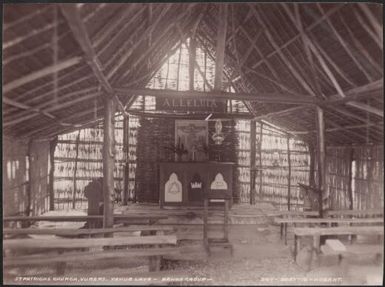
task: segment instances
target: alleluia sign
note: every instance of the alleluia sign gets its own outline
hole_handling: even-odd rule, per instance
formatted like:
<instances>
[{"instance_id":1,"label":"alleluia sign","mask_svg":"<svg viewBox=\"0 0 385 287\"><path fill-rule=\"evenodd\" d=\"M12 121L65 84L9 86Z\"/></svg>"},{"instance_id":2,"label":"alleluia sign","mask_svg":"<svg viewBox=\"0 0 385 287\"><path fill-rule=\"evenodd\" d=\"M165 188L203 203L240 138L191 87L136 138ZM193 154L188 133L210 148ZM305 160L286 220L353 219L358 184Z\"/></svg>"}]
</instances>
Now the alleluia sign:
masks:
<instances>
[{"instance_id":1,"label":"alleluia sign","mask_svg":"<svg viewBox=\"0 0 385 287\"><path fill-rule=\"evenodd\" d=\"M157 97L156 100L156 109L159 110L169 111L198 112L217 112L222 113L226 112L226 100L216 99L208 99L198 98L182 97L178 98L174 97L171 98L167 97Z\"/></svg>"}]
</instances>

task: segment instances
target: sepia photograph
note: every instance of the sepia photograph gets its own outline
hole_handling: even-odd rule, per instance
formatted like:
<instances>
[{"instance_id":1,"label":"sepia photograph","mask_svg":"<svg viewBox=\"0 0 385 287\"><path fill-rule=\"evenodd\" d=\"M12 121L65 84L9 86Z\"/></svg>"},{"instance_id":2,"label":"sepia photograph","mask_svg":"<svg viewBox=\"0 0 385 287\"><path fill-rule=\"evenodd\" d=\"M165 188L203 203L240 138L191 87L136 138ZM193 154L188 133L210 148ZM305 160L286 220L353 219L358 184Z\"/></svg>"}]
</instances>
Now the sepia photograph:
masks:
<instances>
[{"instance_id":1,"label":"sepia photograph","mask_svg":"<svg viewBox=\"0 0 385 287\"><path fill-rule=\"evenodd\" d=\"M284 286L382 286L384 269L384 176L383 3L378 2L173 2L65 3L8 1L2 4L2 164L3 285L40 286L108 285L127 286Z\"/></svg>"}]
</instances>

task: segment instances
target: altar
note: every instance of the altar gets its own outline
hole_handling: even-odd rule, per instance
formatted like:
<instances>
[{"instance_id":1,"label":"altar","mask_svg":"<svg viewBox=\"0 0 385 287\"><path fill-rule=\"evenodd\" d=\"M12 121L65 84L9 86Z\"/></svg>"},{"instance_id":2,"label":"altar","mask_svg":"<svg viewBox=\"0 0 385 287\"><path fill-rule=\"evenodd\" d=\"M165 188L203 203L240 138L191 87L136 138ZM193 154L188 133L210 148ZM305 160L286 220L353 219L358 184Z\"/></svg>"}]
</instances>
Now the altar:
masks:
<instances>
[{"instance_id":1,"label":"altar","mask_svg":"<svg viewBox=\"0 0 385 287\"><path fill-rule=\"evenodd\" d=\"M231 197L233 190L233 173L234 163L228 162L159 162L159 189L160 195L159 197L160 207L167 206L203 206L204 193L208 192L221 192Z\"/></svg>"}]
</instances>

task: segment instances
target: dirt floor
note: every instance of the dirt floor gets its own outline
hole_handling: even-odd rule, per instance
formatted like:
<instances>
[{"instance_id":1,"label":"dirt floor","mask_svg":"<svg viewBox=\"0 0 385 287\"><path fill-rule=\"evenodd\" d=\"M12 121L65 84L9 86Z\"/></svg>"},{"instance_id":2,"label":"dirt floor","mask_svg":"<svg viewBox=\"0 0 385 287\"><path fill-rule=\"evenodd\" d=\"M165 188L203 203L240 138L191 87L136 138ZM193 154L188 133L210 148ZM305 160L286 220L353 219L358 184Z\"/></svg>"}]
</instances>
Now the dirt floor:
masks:
<instances>
[{"instance_id":1,"label":"dirt floor","mask_svg":"<svg viewBox=\"0 0 385 287\"><path fill-rule=\"evenodd\" d=\"M90 262L78 262L68 265L65 276L58 277L54 275L54 266L48 266L44 268L30 268L13 270L9 275L13 282L24 285L45 284L44 278L50 278L49 285L172 285L180 286L225 285L303 285L307 286L316 285L382 285L383 262L375 262L373 257L344 260L341 265L337 265L337 258L333 256L322 257L316 262L311 263L311 270L307 271L299 266L294 260L292 253L293 243L290 239L286 246L279 237L279 227L267 223L255 225L231 226L229 236L234 248L233 257L228 250L220 248L213 249L210 257L204 256L203 247L200 251L203 256L198 256L199 250L195 254L199 260L191 261L164 260L164 270L159 272L142 274L147 271L147 263L146 259L126 260L109 260ZM36 277L35 280L27 281L29 277ZM16 277L21 275L18 282L14 281ZM198 240L196 244L202 244ZM287 238L291 239L290 233Z\"/></svg>"}]
</instances>

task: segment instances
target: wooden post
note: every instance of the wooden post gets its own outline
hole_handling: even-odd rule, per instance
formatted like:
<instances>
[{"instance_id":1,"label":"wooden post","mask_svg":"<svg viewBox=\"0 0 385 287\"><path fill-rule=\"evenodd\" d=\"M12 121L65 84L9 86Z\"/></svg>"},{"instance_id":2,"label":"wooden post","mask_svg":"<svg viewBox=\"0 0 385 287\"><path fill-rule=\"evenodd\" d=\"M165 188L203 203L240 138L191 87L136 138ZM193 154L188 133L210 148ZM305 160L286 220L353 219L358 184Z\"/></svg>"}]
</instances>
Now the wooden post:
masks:
<instances>
[{"instance_id":1,"label":"wooden post","mask_svg":"<svg viewBox=\"0 0 385 287\"><path fill-rule=\"evenodd\" d=\"M73 181L73 185L72 204L72 208L75 209L76 205L76 193L77 185L76 187L77 179L76 181L77 166L78 158L79 146L80 134L81 130L79 130L76 140L76 144L75 149L76 150L74 166Z\"/></svg>"},{"instance_id":2,"label":"wooden post","mask_svg":"<svg viewBox=\"0 0 385 287\"><path fill-rule=\"evenodd\" d=\"M204 79L207 79L207 54L208 53L204 52ZM206 86L207 84L205 80L203 86L203 91L206 92Z\"/></svg>"},{"instance_id":3,"label":"wooden post","mask_svg":"<svg viewBox=\"0 0 385 287\"><path fill-rule=\"evenodd\" d=\"M189 88L190 90L194 90L194 73L195 69L196 53L196 42L194 37L192 37L191 39L190 37L189 54Z\"/></svg>"},{"instance_id":4,"label":"wooden post","mask_svg":"<svg viewBox=\"0 0 385 287\"><path fill-rule=\"evenodd\" d=\"M29 217L31 214L32 192L32 167L33 163L32 146L32 140L29 140L28 143L28 182L26 186L26 197L25 212L25 216ZM24 228L28 228L32 222L28 221L24 221L26 222L21 222L21 227Z\"/></svg>"},{"instance_id":5,"label":"wooden post","mask_svg":"<svg viewBox=\"0 0 385 287\"><path fill-rule=\"evenodd\" d=\"M366 209L376 208L376 203L375 205L374 198L375 198L373 193L374 191L372 187L372 181L373 175L372 177L373 169L374 165L373 167L372 149L370 146L366 146L367 162L367 180L366 178L367 183L367 187L366 204Z\"/></svg>"},{"instance_id":6,"label":"wooden post","mask_svg":"<svg viewBox=\"0 0 385 287\"><path fill-rule=\"evenodd\" d=\"M177 72L176 81L176 90L179 91L179 87L180 71L181 59L182 49L182 45L179 49L178 60Z\"/></svg>"},{"instance_id":7,"label":"wooden post","mask_svg":"<svg viewBox=\"0 0 385 287\"><path fill-rule=\"evenodd\" d=\"M263 180L262 160L262 146L263 128L263 124L261 121L260 125L260 129L258 146L259 156L259 196L261 200L262 198Z\"/></svg>"},{"instance_id":8,"label":"wooden post","mask_svg":"<svg viewBox=\"0 0 385 287\"><path fill-rule=\"evenodd\" d=\"M256 121L251 119L250 124L250 204L254 205L255 203L255 176L256 156Z\"/></svg>"},{"instance_id":9,"label":"wooden post","mask_svg":"<svg viewBox=\"0 0 385 287\"><path fill-rule=\"evenodd\" d=\"M315 187L316 186L315 179L315 150L314 145L310 143L309 146L309 154L310 158L309 169L309 186Z\"/></svg>"},{"instance_id":10,"label":"wooden post","mask_svg":"<svg viewBox=\"0 0 385 287\"><path fill-rule=\"evenodd\" d=\"M216 90L222 90L222 79L224 62L225 50L226 40L227 24L228 4L219 3L219 8L217 32L216 53L215 77L214 88Z\"/></svg>"},{"instance_id":11,"label":"wooden post","mask_svg":"<svg viewBox=\"0 0 385 287\"><path fill-rule=\"evenodd\" d=\"M228 232L229 234L228 227L228 219L229 205L229 201L230 200L226 199L224 201L224 238L223 238L225 242L228 242Z\"/></svg>"},{"instance_id":12,"label":"wooden post","mask_svg":"<svg viewBox=\"0 0 385 287\"><path fill-rule=\"evenodd\" d=\"M124 167L123 182L124 186L123 188L122 199L122 203L123 205L127 205L128 199L128 195L129 189L128 191L129 181L129 117L128 115L124 117L123 122L123 148L125 163Z\"/></svg>"},{"instance_id":13,"label":"wooden post","mask_svg":"<svg viewBox=\"0 0 385 287\"><path fill-rule=\"evenodd\" d=\"M204 198L204 206L203 223L203 241L205 250L208 255L210 251L209 252L208 234L208 207L209 203L207 198Z\"/></svg>"},{"instance_id":14,"label":"wooden post","mask_svg":"<svg viewBox=\"0 0 385 287\"><path fill-rule=\"evenodd\" d=\"M318 146L317 144L318 150L317 154L318 156L318 178L319 200L319 209L320 217L323 218L323 195L326 194L326 182L325 173L326 169L325 160L325 130L324 117L323 110L318 106L316 107L317 113L317 132Z\"/></svg>"},{"instance_id":15,"label":"wooden post","mask_svg":"<svg viewBox=\"0 0 385 287\"><path fill-rule=\"evenodd\" d=\"M288 165L288 198L287 200L288 210L290 210L290 206L291 190L291 165L290 148L290 136L288 136L287 139L287 147Z\"/></svg>"},{"instance_id":16,"label":"wooden post","mask_svg":"<svg viewBox=\"0 0 385 287\"><path fill-rule=\"evenodd\" d=\"M348 177L349 175L348 183L348 187L349 205L349 209L352 210L353 208L353 199L352 182L352 178L353 176L352 171L354 156L354 149L355 148L351 147L349 155L349 162Z\"/></svg>"},{"instance_id":17,"label":"wooden post","mask_svg":"<svg viewBox=\"0 0 385 287\"><path fill-rule=\"evenodd\" d=\"M55 162L54 157L55 149L57 144L58 138L56 137L51 141L50 142L50 152L49 157L50 161L49 180L49 185L48 189L49 191L49 210L53 210L55 209L54 202L55 197L54 190L54 178Z\"/></svg>"},{"instance_id":18,"label":"wooden post","mask_svg":"<svg viewBox=\"0 0 385 287\"><path fill-rule=\"evenodd\" d=\"M113 227L113 205L114 183L114 161L115 153L114 149L115 145L114 136L114 123L115 105L113 99L109 98L106 98L104 103L105 107L104 124L104 135L103 158L103 184L104 206L103 228L108 228Z\"/></svg>"}]
</instances>

